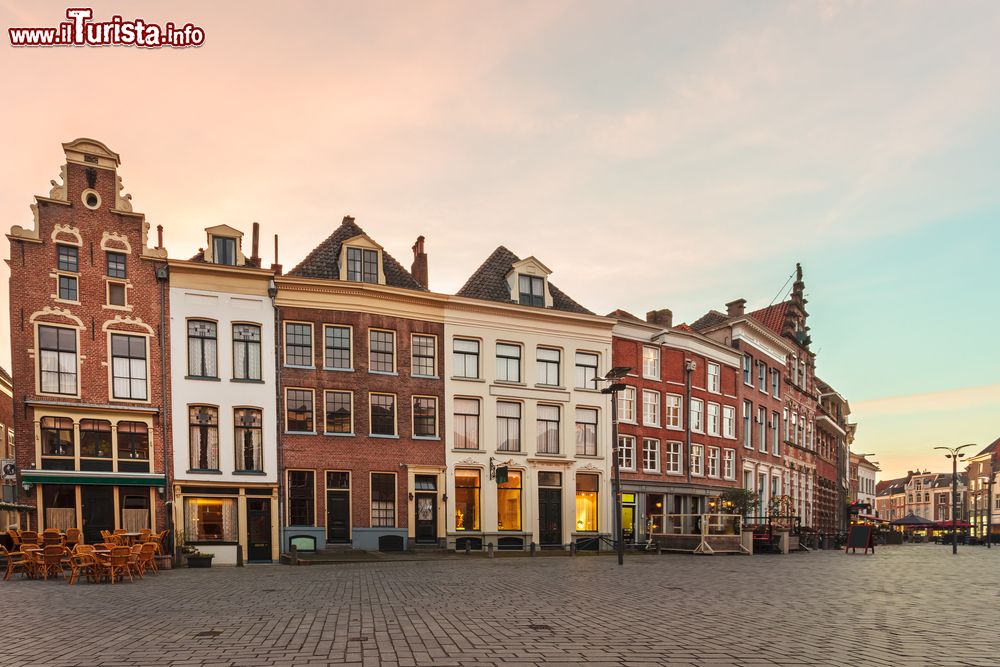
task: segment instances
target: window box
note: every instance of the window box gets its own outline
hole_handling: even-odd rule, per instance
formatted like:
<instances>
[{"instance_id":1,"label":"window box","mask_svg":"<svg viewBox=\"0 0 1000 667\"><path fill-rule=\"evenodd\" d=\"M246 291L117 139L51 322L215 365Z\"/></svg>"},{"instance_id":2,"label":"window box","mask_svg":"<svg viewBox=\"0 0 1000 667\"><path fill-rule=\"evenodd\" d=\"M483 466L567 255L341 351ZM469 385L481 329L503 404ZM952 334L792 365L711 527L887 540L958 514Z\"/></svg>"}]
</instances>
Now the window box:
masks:
<instances>
[{"instance_id":1,"label":"window box","mask_svg":"<svg viewBox=\"0 0 1000 667\"><path fill-rule=\"evenodd\" d=\"M185 557L186 561L187 567L192 568L210 568L212 564L212 560L215 554L195 552L196 553L189 554Z\"/></svg>"}]
</instances>

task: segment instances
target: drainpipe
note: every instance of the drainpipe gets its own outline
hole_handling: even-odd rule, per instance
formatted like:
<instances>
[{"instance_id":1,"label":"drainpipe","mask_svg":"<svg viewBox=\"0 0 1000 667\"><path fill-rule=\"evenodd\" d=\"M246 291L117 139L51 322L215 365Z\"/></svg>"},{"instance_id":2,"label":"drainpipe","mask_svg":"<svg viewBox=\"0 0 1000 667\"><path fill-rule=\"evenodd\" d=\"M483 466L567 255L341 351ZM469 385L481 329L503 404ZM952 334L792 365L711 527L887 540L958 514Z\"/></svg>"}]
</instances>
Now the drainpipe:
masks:
<instances>
[{"instance_id":1,"label":"drainpipe","mask_svg":"<svg viewBox=\"0 0 1000 667\"><path fill-rule=\"evenodd\" d=\"M159 334L161 389L161 424L163 432L162 452L165 483L164 491L166 524L169 531L167 547L174 543L173 507L171 476L168 453L170 439L167 415L168 406L167 401L167 380L168 368L166 353L166 330L169 324L166 320L166 309L167 289L169 278L169 267L165 265L156 269L156 277L160 285L160 330ZM162 248L162 227L159 227L160 244ZM171 548L165 548L164 552L171 552Z\"/></svg>"},{"instance_id":2,"label":"drainpipe","mask_svg":"<svg viewBox=\"0 0 1000 667\"><path fill-rule=\"evenodd\" d=\"M279 545L279 555L282 551L283 530L284 516L283 451L282 428L283 420L281 408L282 404L282 387L280 371L280 347L281 333L280 326L281 322L279 310L276 304L278 289L273 277L269 280L268 291L272 307L274 327L273 336L273 354L276 392L275 397L276 404L275 423L277 466L276 474L278 495L277 499L278 511ZM277 246L277 236L275 242Z\"/></svg>"},{"instance_id":3,"label":"drainpipe","mask_svg":"<svg viewBox=\"0 0 1000 667\"><path fill-rule=\"evenodd\" d=\"M689 487L692 483L691 470L691 454L692 450L691 435L692 376L695 366L695 361L686 358L685 363L686 408L685 430L686 444L686 477Z\"/></svg>"}]
</instances>

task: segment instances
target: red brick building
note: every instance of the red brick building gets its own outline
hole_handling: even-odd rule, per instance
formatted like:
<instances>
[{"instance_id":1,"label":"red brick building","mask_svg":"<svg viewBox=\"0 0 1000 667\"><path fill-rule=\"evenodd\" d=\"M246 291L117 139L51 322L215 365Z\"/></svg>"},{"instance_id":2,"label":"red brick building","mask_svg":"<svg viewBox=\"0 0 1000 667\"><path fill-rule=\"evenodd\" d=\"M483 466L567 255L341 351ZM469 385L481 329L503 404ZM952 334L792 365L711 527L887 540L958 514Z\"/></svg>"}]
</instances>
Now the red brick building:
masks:
<instances>
[{"instance_id":1,"label":"red brick building","mask_svg":"<svg viewBox=\"0 0 1000 667\"><path fill-rule=\"evenodd\" d=\"M12 475L14 459L14 442L13 391L12 378L5 369L0 368L0 466L4 466L0 471L0 502L13 502L16 496L16 475ZM0 530L5 530L8 526L17 524L19 520L16 512L0 511Z\"/></svg>"},{"instance_id":2,"label":"red brick building","mask_svg":"<svg viewBox=\"0 0 1000 667\"><path fill-rule=\"evenodd\" d=\"M165 287L165 249L148 244L149 223L133 209L118 174L119 156L96 140L80 139L63 145L67 162L47 196L37 196L32 227L14 226L10 233L10 315L15 432L19 433L16 450L21 500L37 506L31 520L34 527L82 528L87 542L99 541L101 530L166 527L162 491L165 484L165 394L167 390L165 320L169 316Z\"/></svg>"},{"instance_id":3,"label":"red brick building","mask_svg":"<svg viewBox=\"0 0 1000 667\"><path fill-rule=\"evenodd\" d=\"M445 534L444 507L445 471L442 355L444 298L427 292L427 270L422 238L416 242L412 275L347 216L335 232L286 275L276 278L280 349L280 443L283 492L283 545L304 548L339 543L366 550L402 548L408 544L442 545Z\"/></svg>"},{"instance_id":4,"label":"red brick building","mask_svg":"<svg viewBox=\"0 0 1000 667\"><path fill-rule=\"evenodd\" d=\"M740 357L736 351L684 325L673 327L670 310L650 311L645 322L620 309L608 315L618 320L614 330L612 366L632 369L622 382L627 388L618 394L619 450L623 500L623 528L626 541L647 541L660 535L691 534L697 531L696 514L716 511L721 492L739 486L738 378Z\"/></svg>"}]
</instances>

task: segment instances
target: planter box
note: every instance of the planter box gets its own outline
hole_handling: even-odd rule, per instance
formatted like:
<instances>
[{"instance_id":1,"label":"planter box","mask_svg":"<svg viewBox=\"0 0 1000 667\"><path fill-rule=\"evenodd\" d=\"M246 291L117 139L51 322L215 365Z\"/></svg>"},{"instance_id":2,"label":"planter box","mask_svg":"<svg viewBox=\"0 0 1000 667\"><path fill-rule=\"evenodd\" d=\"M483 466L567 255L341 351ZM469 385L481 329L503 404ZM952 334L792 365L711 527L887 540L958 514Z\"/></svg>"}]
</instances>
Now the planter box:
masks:
<instances>
[{"instance_id":1,"label":"planter box","mask_svg":"<svg viewBox=\"0 0 1000 667\"><path fill-rule=\"evenodd\" d=\"M186 557L187 568L211 568L213 556L192 556L190 555Z\"/></svg>"},{"instance_id":2,"label":"planter box","mask_svg":"<svg viewBox=\"0 0 1000 667\"><path fill-rule=\"evenodd\" d=\"M168 555L159 555L155 557L158 570L171 570L173 563L173 558Z\"/></svg>"}]
</instances>

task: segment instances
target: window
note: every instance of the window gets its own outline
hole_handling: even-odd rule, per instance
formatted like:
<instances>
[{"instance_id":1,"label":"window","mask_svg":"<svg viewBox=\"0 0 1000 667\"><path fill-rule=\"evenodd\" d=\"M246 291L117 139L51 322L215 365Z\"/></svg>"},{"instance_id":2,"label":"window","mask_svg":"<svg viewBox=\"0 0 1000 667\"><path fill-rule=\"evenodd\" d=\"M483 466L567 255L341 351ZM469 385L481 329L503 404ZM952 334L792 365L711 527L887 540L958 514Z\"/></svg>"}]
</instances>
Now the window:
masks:
<instances>
[{"instance_id":1,"label":"window","mask_svg":"<svg viewBox=\"0 0 1000 667\"><path fill-rule=\"evenodd\" d=\"M312 347L313 325L308 323L285 322L285 365L292 366L313 367L313 352Z\"/></svg>"},{"instance_id":2,"label":"window","mask_svg":"<svg viewBox=\"0 0 1000 667\"><path fill-rule=\"evenodd\" d=\"M707 362L707 391L714 393L721 393L721 368L719 364L711 362Z\"/></svg>"},{"instance_id":3,"label":"window","mask_svg":"<svg viewBox=\"0 0 1000 667\"><path fill-rule=\"evenodd\" d=\"M798 423L798 417L797 413L793 412L791 414L791 435L793 444L798 444L799 440L798 435L799 430Z\"/></svg>"},{"instance_id":4,"label":"window","mask_svg":"<svg viewBox=\"0 0 1000 667\"><path fill-rule=\"evenodd\" d=\"M114 278L126 278L126 254L115 252L106 252L106 276Z\"/></svg>"},{"instance_id":5,"label":"window","mask_svg":"<svg viewBox=\"0 0 1000 667\"><path fill-rule=\"evenodd\" d=\"M116 282L107 282L107 305L126 307L126 286L124 283Z\"/></svg>"},{"instance_id":6,"label":"window","mask_svg":"<svg viewBox=\"0 0 1000 667\"><path fill-rule=\"evenodd\" d=\"M453 342L453 370L455 377L464 378L479 378L479 342L474 340L456 339Z\"/></svg>"},{"instance_id":7,"label":"window","mask_svg":"<svg viewBox=\"0 0 1000 667\"><path fill-rule=\"evenodd\" d=\"M743 405L743 420L744 436L743 443L745 448L752 448L752 425L751 425L753 406L751 401L744 400Z\"/></svg>"},{"instance_id":8,"label":"window","mask_svg":"<svg viewBox=\"0 0 1000 667\"><path fill-rule=\"evenodd\" d=\"M371 422L370 427L370 431L371 435L396 436L396 415L395 406L396 396L393 394L371 393L370 396L370 408L371 412L370 417Z\"/></svg>"},{"instance_id":9,"label":"window","mask_svg":"<svg viewBox=\"0 0 1000 667\"><path fill-rule=\"evenodd\" d=\"M73 421L68 418L43 417L40 421L40 433L43 456L54 456L73 457L75 448L74 441Z\"/></svg>"},{"instance_id":10,"label":"window","mask_svg":"<svg viewBox=\"0 0 1000 667\"><path fill-rule=\"evenodd\" d=\"M369 351L369 372L391 373L395 372L395 332L375 329L369 331L370 344Z\"/></svg>"},{"instance_id":11,"label":"window","mask_svg":"<svg viewBox=\"0 0 1000 667\"><path fill-rule=\"evenodd\" d=\"M480 531L480 471L473 469L455 469L455 527L457 531Z\"/></svg>"},{"instance_id":12,"label":"window","mask_svg":"<svg viewBox=\"0 0 1000 667\"><path fill-rule=\"evenodd\" d=\"M80 432L80 457L112 458L111 422L103 420L82 419L79 424Z\"/></svg>"},{"instance_id":13,"label":"window","mask_svg":"<svg viewBox=\"0 0 1000 667\"><path fill-rule=\"evenodd\" d=\"M343 326L324 325L324 367L328 369L347 370L352 369L351 337L351 328Z\"/></svg>"},{"instance_id":14,"label":"window","mask_svg":"<svg viewBox=\"0 0 1000 667\"><path fill-rule=\"evenodd\" d=\"M144 400L148 399L147 384L146 337L118 334L111 334L112 373L113 387L112 394L114 399L137 400Z\"/></svg>"},{"instance_id":15,"label":"window","mask_svg":"<svg viewBox=\"0 0 1000 667\"><path fill-rule=\"evenodd\" d=\"M347 280L350 281L378 284L378 252L375 250L349 247L347 250Z\"/></svg>"},{"instance_id":16,"label":"window","mask_svg":"<svg viewBox=\"0 0 1000 667\"><path fill-rule=\"evenodd\" d=\"M287 432L303 432L310 433L314 431L314 402L313 389L286 389L286 403L285 407Z\"/></svg>"},{"instance_id":17,"label":"window","mask_svg":"<svg viewBox=\"0 0 1000 667\"><path fill-rule=\"evenodd\" d=\"M674 394L666 394L665 426L668 428L679 429L683 428L681 415L682 409L682 397Z\"/></svg>"},{"instance_id":18,"label":"window","mask_svg":"<svg viewBox=\"0 0 1000 667\"><path fill-rule=\"evenodd\" d=\"M234 427L236 454L236 471L263 471L262 450L262 411L254 408L236 408L234 412Z\"/></svg>"},{"instance_id":19,"label":"window","mask_svg":"<svg viewBox=\"0 0 1000 667\"><path fill-rule=\"evenodd\" d=\"M752 368L752 357L748 354L744 354L743 359L743 375L744 383L753 387Z\"/></svg>"},{"instance_id":20,"label":"window","mask_svg":"<svg viewBox=\"0 0 1000 667\"><path fill-rule=\"evenodd\" d=\"M643 468L644 472L659 473L659 441L654 439L643 439Z\"/></svg>"},{"instance_id":21,"label":"window","mask_svg":"<svg viewBox=\"0 0 1000 667\"><path fill-rule=\"evenodd\" d=\"M709 435L718 436L720 435L720 404L709 402L707 404L707 431Z\"/></svg>"},{"instance_id":22,"label":"window","mask_svg":"<svg viewBox=\"0 0 1000 667\"><path fill-rule=\"evenodd\" d=\"M396 521L396 475L391 473L371 473L371 527L395 527Z\"/></svg>"},{"instance_id":23,"label":"window","mask_svg":"<svg viewBox=\"0 0 1000 667\"><path fill-rule=\"evenodd\" d=\"M347 391L326 391L325 396L325 433L348 434L353 433L353 418L352 393Z\"/></svg>"},{"instance_id":24,"label":"window","mask_svg":"<svg viewBox=\"0 0 1000 667\"><path fill-rule=\"evenodd\" d=\"M576 410L576 455L597 456L597 434L598 412L596 409L578 407Z\"/></svg>"},{"instance_id":25,"label":"window","mask_svg":"<svg viewBox=\"0 0 1000 667\"><path fill-rule=\"evenodd\" d=\"M707 473L709 477L719 477L720 469L720 449L717 447L708 447L708 456L707 460L708 464L707 469Z\"/></svg>"},{"instance_id":26,"label":"window","mask_svg":"<svg viewBox=\"0 0 1000 667\"><path fill-rule=\"evenodd\" d=\"M582 532L594 532L598 530L598 504L599 478L597 474L577 473L576 478L576 495L575 499L576 521L576 530Z\"/></svg>"},{"instance_id":27,"label":"window","mask_svg":"<svg viewBox=\"0 0 1000 667\"><path fill-rule=\"evenodd\" d=\"M412 347L411 374L414 375L428 377L437 377L436 358L436 338L432 336L420 335L414 335L412 339Z\"/></svg>"},{"instance_id":28,"label":"window","mask_svg":"<svg viewBox=\"0 0 1000 667\"><path fill-rule=\"evenodd\" d=\"M149 447L148 428L147 424L140 422L130 422L122 421L117 424L118 456L119 460L149 460Z\"/></svg>"},{"instance_id":29,"label":"window","mask_svg":"<svg viewBox=\"0 0 1000 667\"><path fill-rule=\"evenodd\" d=\"M736 439L735 428L736 411L733 406L722 406L722 414L723 436L727 438Z\"/></svg>"},{"instance_id":30,"label":"window","mask_svg":"<svg viewBox=\"0 0 1000 667\"><path fill-rule=\"evenodd\" d=\"M213 259L216 264L235 266L237 257L236 246L236 238L213 236Z\"/></svg>"},{"instance_id":31,"label":"window","mask_svg":"<svg viewBox=\"0 0 1000 667\"><path fill-rule=\"evenodd\" d=\"M78 301L78 281L77 277L58 275L58 297L63 300L70 301Z\"/></svg>"},{"instance_id":32,"label":"window","mask_svg":"<svg viewBox=\"0 0 1000 667\"><path fill-rule=\"evenodd\" d=\"M690 399L690 427L692 431L703 432L704 428L704 402L700 399Z\"/></svg>"},{"instance_id":33,"label":"window","mask_svg":"<svg viewBox=\"0 0 1000 667\"><path fill-rule=\"evenodd\" d=\"M558 454L560 451L559 435L560 429L560 406L538 405L536 410L537 422L537 453Z\"/></svg>"},{"instance_id":34,"label":"window","mask_svg":"<svg viewBox=\"0 0 1000 667\"><path fill-rule=\"evenodd\" d=\"M618 393L618 416L619 420L632 423L636 422L636 387L627 386L626 388Z\"/></svg>"},{"instance_id":35,"label":"window","mask_svg":"<svg viewBox=\"0 0 1000 667\"><path fill-rule=\"evenodd\" d=\"M234 544L238 542L237 522L237 508L236 499L228 498L186 497L184 501L185 505L185 540L190 543L207 542L230 542Z\"/></svg>"},{"instance_id":36,"label":"window","mask_svg":"<svg viewBox=\"0 0 1000 667\"><path fill-rule=\"evenodd\" d=\"M521 403L498 401L497 406L497 450L507 452L521 452Z\"/></svg>"},{"instance_id":37,"label":"window","mask_svg":"<svg viewBox=\"0 0 1000 667\"><path fill-rule=\"evenodd\" d=\"M619 468L623 470L635 470L635 437L620 435L618 441Z\"/></svg>"},{"instance_id":38,"label":"window","mask_svg":"<svg viewBox=\"0 0 1000 667\"><path fill-rule=\"evenodd\" d=\"M39 362L40 387L42 392L56 394L73 395L77 394L77 337L76 330L49 326L38 326L38 334L40 353Z\"/></svg>"},{"instance_id":39,"label":"window","mask_svg":"<svg viewBox=\"0 0 1000 667\"><path fill-rule=\"evenodd\" d=\"M703 476L704 472L704 446L699 444L691 444L691 475Z\"/></svg>"},{"instance_id":40,"label":"window","mask_svg":"<svg viewBox=\"0 0 1000 667\"><path fill-rule=\"evenodd\" d=\"M777 412L773 412L771 418L771 432L772 454L776 455L780 455L779 442L779 415Z\"/></svg>"},{"instance_id":41,"label":"window","mask_svg":"<svg viewBox=\"0 0 1000 667\"><path fill-rule=\"evenodd\" d=\"M768 392L767 377L768 368L763 362L757 361L758 369L758 387L761 392L766 394Z\"/></svg>"},{"instance_id":42,"label":"window","mask_svg":"<svg viewBox=\"0 0 1000 667\"><path fill-rule=\"evenodd\" d=\"M542 385L559 386L560 382L560 368L561 354L559 350L544 348L538 348L536 357L537 361L537 382Z\"/></svg>"},{"instance_id":43,"label":"window","mask_svg":"<svg viewBox=\"0 0 1000 667\"><path fill-rule=\"evenodd\" d=\"M657 391L643 390L642 394L643 398L643 424L646 426L652 426L657 427L660 425L659 414L659 403L660 395Z\"/></svg>"},{"instance_id":44,"label":"window","mask_svg":"<svg viewBox=\"0 0 1000 667\"><path fill-rule=\"evenodd\" d=\"M519 304L540 307L545 307L544 280L542 277L519 274Z\"/></svg>"},{"instance_id":45,"label":"window","mask_svg":"<svg viewBox=\"0 0 1000 667\"><path fill-rule=\"evenodd\" d=\"M479 425L480 403L478 399L454 398L454 448L459 449L479 449Z\"/></svg>"},{"instance_id":46,"label":"window","mask_svg":"<svg viewBox=\"0 0 1000 667\"><path fill-rule=\"evenodd\" d=\"M520 531L522 527L521 496L522 492L522 473L518 471L508 471L507 482L497 482L498 530Z\"/></svg>"},{"instance_id":47,"label":"window","mask_svg":"<svg viewBox=\"0 0 1000 667\"><path fill-rule=\"evenodd\" d=\"M192 470L218 470L219 466L218 433L218 409L210 406L189 406L189 429L190 463Z\"/></svg>"},{"instance_id":48,"label":"window","mask_svg":"<svg viewBox=\"0 0 1000 667\"><path fill-rule=\"evenodd\" d=\"M521 377L520 367L521 361L521 347L518 345L502 343L498 343L496 347L497 377L497 381L506 382L521 382Z\"/></svg>"},{"instance_id":49,"label":"window","mask_svg":"<svg viewBox=\"0 0 1000 667\"><path fill-rule=\"evenodd\" d=\"M682 443L678 442L666 442L666 472L673 474L683 474L683 466Z\"/></svg>"},{"instance_id":50,"label":"window","mask_svg":"<svg viewBox=\"0 0 1000 667\"><path fill-rule=\"evenodd\" d=\"M233 324L233 378L239 380L262 380L261 359L261 327L253 324Z\"/></svg>"},{"instance_id":51,"label":"window","mask_svg":"<svg viewBox=\"0 0 1000 667\"><path fill-rule=\"evenodd\" d=\"M599 359L598 354L582 352L577 352L575 356L576 370L576 388L597 389L596 381L598 368Z\"/></svg>"},{"instance_id":52,"label":"window","mask_svg":"<svg viewBox=\"0 0 1000 667\"><path fill-rule=\"evenodd\" d=\"M78 248L74 246L57 245L57 269L60 271L66 271L75 273L79 271L78 256Z\"/></svg>"},{"instance_id":53,"label":"window","mask_svg":"<svg viewBox=\"0 0 1000 667\"><path fill-rule=\"evenodd\" d=\"M437 399L433 397L419 396L413 397L413 432L415 437L437 437Z\"/></svg>"},{"instance_id":54,"label":"window","mask_svg":"<svg viewBox=\"0 0 1000 667\"><path fill-rule=\"evenodd\" d=\"M724 449L724 462L723 475L726 480L735 480L735 466L736 452L732 449Z\"/></svg>"},{"instance_id":55,"label":"window","mask_svg":"<svg viewBox=\"0 0 1000 667\"><path fill-rule=\"evenodd\" d=\"M774 398L780 398L780 373L778 369L771 369L770 373L771 381L771 391Z\"/></svg>"},{"instance_id":56,"label":"window","mask_svg":"<svg viewBox=\"0 0 1000 667\"><path fill-rule=\"evenodd\" d=\"M644 346L642 351L643 367L643 377L650 379L660 379L660 351L658 347L654 347Z\"/></svg>"},{"instance_id":57,"label":"window","mask_svg":"<svg viewBox=\"0 0 1000 667\"><path fill-rule=\"evenodd\" d=\"M783 418L784 440L788 441L790 436L789 431L789 410L786 406L783 411Z\"/></svg>"},{"instance_id":58,"label":"window","mask_svg":"<svg viewBox=\"0 0 1000 667\"><path fill-rule=\"evenodd\" d=\"M199 320L188 320L188 375L192 377L201 377L214 378L218 376L217 369L217 327L215 322Z\"/></svg>"},{"instance_id":59,"label":"window","mask_svg":"<svg viewBox=\"0 0 1000 667\"><path fill-rule=\"evenodd\" d=\"M757 416L758 442L759 449L762 453L766 453L768 449L767 442L766 427L767 429L767 411L765 407L758 407Z\"/></svg>"},{"instance_id":60,"label":"window","mask_svg":"<svg viewBox=\"0 0 1000 667\"><path fill-rule=\"evenodd\" d=\"M288 475L288 499L289 525L296 526L309 526L314 524L315 510L314 496L315 492L313 471L289 470Z\"/></svg>"}]
</instances>

